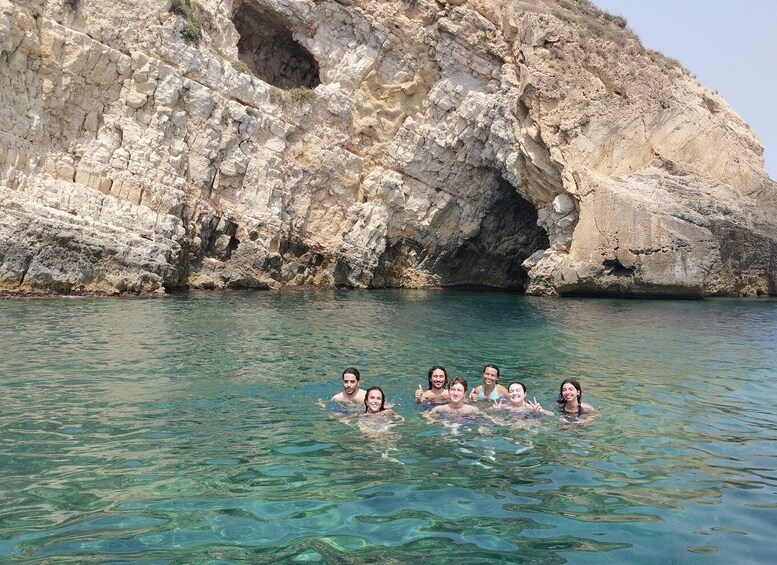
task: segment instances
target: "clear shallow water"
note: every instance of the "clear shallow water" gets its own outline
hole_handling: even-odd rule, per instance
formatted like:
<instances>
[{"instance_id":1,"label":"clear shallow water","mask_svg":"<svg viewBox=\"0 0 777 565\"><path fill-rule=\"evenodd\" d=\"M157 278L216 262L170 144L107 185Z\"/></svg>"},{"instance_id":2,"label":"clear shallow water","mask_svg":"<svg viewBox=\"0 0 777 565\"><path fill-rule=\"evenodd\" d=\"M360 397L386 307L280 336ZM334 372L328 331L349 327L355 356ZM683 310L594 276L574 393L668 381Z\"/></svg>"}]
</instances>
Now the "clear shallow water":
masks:
<instances>
[{"instance_id":1,"label":"clear shallow water","mask_svg":"<svg viewBox=\"0 0 777 565\"><path fill-rule=\"evenodd\" d=\"M0 562L83 562L118 563L405 562L688 563L770 563L777 512L777 409L774 380L777 364L777 302L552 300L486 293L389 291L381 292L217 293L144 300L0 301ZM472 425L452 428L426 422L411 400L428 367L438 362L477 385L483 364L499 364L503 383L518 378L549 408L563 378L580 375L586 399L603 412L588 426L569 426L552 417L526 426ZM347 364L360 367L364 387L379 383L406 422L385 433L367 433L346 425L314 402L340 391L339 374Z\"/></svg>"}]
</instances>

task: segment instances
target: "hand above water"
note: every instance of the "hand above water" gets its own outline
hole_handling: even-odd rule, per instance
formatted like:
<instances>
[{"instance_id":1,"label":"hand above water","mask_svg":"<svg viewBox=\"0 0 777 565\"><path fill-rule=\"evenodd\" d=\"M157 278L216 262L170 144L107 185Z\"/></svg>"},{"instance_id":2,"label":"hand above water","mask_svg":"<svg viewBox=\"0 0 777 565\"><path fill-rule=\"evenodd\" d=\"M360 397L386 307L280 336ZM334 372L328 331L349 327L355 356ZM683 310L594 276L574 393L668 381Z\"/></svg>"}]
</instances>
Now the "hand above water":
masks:
<instances>
[{"instance_id":1,"label":"hand above water","mask_svg":"<svg viewBox=\"0 0 777 565\"><path fill-rule=\"evenodd\" d=\"M542 408L541 404L537 402L536 397L535 398L534 396L533 401L526 400L526 405L532 410L539 413L545 413L546 411Z\"/></svg>"}]
</instances>

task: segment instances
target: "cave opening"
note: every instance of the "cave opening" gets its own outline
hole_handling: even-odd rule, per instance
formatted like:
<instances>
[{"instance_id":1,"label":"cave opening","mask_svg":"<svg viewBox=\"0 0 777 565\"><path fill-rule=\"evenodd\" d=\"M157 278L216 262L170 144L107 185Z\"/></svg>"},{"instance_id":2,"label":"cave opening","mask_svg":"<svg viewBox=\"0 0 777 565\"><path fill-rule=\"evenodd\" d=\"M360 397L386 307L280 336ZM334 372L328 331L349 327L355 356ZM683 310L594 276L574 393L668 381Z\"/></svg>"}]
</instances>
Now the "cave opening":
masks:
<instances>
[{"instance_id":1,"label":"cave opening","mask_svg":"<svg viewBox=\"0 0 777 565\"><path fill-rule=\"evenodd\" d=\"M233 22L240 37L238 44L239 59L246 64L254 75L267 83L282 89L306 88L313 89L320 83L319 66L312 54L303 46L293 39L290 29L280 17L265 7L246 1L241 4L233 16Z\"/></svg>"},{"instance_id":2,"label":"cave opening","mask_svg":"<svg viewBox=\"0 0 777 565\"><path fill-rule=\"evenodd\" d=\"M444 276L447 285L470 285L524 292L528 283L528 273L521 263L535 252L549 248L548 234L538 224L538 215L535 206L527 200L507 181L498 176L496 183L495 196L485 212L478 235L463 244L447 259L448 271Z\"/></svg>"},{"instance_id":3,"label":"cave opening","mask_svg":"<svg viewBox=\"0 0 777 565\"><path fill-rule=\"evenodd\" d=\"M529 281L528 274L522 263L535 252L549 248L548 234L538 224L538 215L535 206L527 200L508 182L498 176L477 235L455 247L444 241L433 243L428 240L402 239L392 242L387 248L375 273L373 284L378 287L403 286L406 282L402 273L420 268L436 278L438 286L465 289L496 289L517 292L524 292ZM457 212L442 213L439 221L445 222L447 217L457 217Z\"/></svg>"},{"instance_id":4,"label":"cave opening","mask_svg":"<svg viewBox=\"0 0 777 565\"><path fill-rule=\"evenodd\" d=\"M625 267L621 262L616 259L602 261L602 265L606 273L618 277L629 277L633 275L636 268L634 267Z\"/></svg>"}]
</instances>

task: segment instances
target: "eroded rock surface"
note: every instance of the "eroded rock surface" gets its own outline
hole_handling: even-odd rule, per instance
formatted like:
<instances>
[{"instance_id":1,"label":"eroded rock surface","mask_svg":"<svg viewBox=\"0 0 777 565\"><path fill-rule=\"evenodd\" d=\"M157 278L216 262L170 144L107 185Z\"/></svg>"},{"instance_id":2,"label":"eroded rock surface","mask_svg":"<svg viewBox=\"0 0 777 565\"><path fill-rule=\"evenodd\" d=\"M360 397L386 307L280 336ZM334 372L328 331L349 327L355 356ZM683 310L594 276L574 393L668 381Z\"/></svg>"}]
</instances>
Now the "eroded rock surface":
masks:
<instances>
[{"instance_id":1,"label":"eroded rock surface","mask_svg":"<svg viewBox=\"0 0 777 565\"><path fill-rule=\"evenodd\" d=\"M590 294L691 296L776 294L777 284L777 187L763 172L762 147L752 131L718 95L703 87L676 63L645 49L621 23L581 1L259 0L164 3L90 0L0 0L0 292L157 292L181 288L277 288L282 286L405 287L484 285L544 295Z\"/></svg>"}]
</instances>

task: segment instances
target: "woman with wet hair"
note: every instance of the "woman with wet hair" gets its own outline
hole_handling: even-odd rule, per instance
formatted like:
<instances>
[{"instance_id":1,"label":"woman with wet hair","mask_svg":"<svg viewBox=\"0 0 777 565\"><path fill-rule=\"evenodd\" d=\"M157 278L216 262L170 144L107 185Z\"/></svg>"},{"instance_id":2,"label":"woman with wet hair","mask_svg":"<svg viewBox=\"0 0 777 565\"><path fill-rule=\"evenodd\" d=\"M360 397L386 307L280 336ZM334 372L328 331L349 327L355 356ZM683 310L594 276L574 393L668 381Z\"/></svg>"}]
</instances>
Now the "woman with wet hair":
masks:
<instances>
[{"instance_id":1,"label":"woman with wet hair","mask_svg":"<svg viewBox=\"0 0 777 565\"><path fill-rule=\"evenodd\" d=\"M350 425L354 425L362 431L369 432L383 432L388 430L397 424L404 421L404 417L395 413L391 406L386 406L385 394L379 386L374 386L369 388L365 392L365 397L364 401L365 411L355 416L349 416L341 419L342 422Z\"/></svg>"},{"instance_id":2,"label":"woman with wet hair","mask_svg":"<svg viewBox=\"0 0 777 565\"><path fill-rule=\"evenodd\" d=\"M578 380L571 378L562 381L560 388L559 397L556 401L557 406L560 406L563 416L582 416L596 413L597 409L591 405L582 401L582 388Z\"/></svg>"},{"instance_id":3,"label":"woman with wet hair","mask_svg":"<svg viewBox=\"0 0 777 565\"><path fill-rule=\"evenodd\" d=\"M385 411L385 396L381 388L377 386L374 386L366 389L364 402L365 406L365 411L364 415L375 415Z\"/></svg>"},{"instance_id":4,"label":"woman with wet hair","mask_svg":"<svg viewBox=\"0 0 777 565\"><path fill-rule=\"evenodd\" d=\"M507 395L500 397L494 407L495 409L504 410L509 410L517 415L521 414L526 415L552 415L552 412L546 410L537 402L536 398L532 401L526 399L527 390L524 383L516 381L509 384Z\"/></svg>"},{"instance_id":5,"label":"woman with wet hair","mask_svg":"<svg viewBox=\"0 0 777 565\"><path fill-rule=\"evenodd\" d=\"M499 373L499 368L493 364L487 364L483 370L483 384L476 386L472 391L469 397L470 401L488 400L495 401L507 393L507 389L502 385L498 385Z\"/></svg>"}]
</instances>

